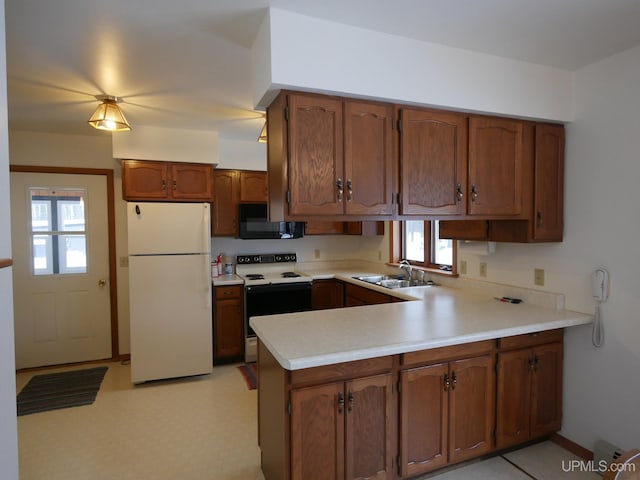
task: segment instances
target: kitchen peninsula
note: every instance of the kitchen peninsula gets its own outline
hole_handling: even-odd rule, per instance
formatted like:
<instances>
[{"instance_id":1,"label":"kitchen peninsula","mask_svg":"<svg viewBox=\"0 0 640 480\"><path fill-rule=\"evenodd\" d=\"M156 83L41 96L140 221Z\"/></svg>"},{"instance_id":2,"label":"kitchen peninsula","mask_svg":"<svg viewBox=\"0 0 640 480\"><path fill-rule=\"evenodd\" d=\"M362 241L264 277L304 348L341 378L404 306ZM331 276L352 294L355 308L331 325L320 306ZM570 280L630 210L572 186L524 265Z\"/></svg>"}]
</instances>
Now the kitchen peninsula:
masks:
<instances>
[{"instance_id":1,"label":"kitchen peninsula","mask_svg":"<svg viewBox=\"0 0 640 480\"><path fill-rule=\"evenodd\" d=\"M515 304L498 301L484 292L451 288L422 286L385 291L406 301L373 305L251 318L251 324L259 339L259 442L262 453L262 468L266 479L313 479L322 471L330 478L407 478L559 431L562 412L562 329L592 322L592 316L527 303ZM346 283L363 284L346 274L334 277Z\"/></svg>"}]
</instances>

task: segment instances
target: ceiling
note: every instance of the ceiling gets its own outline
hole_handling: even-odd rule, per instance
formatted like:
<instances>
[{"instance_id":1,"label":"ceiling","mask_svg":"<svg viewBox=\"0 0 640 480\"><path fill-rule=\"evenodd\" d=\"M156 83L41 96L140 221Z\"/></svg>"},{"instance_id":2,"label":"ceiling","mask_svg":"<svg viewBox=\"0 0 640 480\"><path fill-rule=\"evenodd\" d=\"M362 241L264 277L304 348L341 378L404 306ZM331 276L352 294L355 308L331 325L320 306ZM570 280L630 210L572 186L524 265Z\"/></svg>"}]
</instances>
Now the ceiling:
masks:
<instances>
[{"instance_id":1,"label":"ceiling","mask_svg":"<svg viewBox=\"0 0 640 480\"><path fill-rule=\"evenodd\" d=\"M264 122L262 114L253 109L249 51L268 6L359 27L550 66L573 70L615 53L640 44L640 0L459 0L452 2L437 0L118 0L5 0L9 126L16 129L105 136L85 123L97 104L94 95L107 94L122 97L122 108L133 128L137 125L216 131L224 138L255 140Z\"/></svg>"}]
</instances>

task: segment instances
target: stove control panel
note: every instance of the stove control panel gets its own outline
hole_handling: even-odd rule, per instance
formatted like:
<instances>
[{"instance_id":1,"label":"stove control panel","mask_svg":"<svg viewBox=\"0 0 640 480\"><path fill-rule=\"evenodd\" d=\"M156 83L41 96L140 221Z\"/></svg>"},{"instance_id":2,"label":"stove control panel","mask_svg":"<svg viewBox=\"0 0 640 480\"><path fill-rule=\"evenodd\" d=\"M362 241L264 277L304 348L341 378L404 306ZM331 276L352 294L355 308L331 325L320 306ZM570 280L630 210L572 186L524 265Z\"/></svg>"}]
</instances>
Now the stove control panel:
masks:
<instances>
[{"instance_id":1,"label":"stove control panel","mask_svg":"<svg viewBox=\"0 0 640 480\"><path fill-rule=\"evenodd\" d=\"M238 265L261 264L286 263L287 262L297 262L297 257L296 253L279 253L275 254L266 254L244 255L236 255L236 262Z\"/></svg>"}]
</instances>

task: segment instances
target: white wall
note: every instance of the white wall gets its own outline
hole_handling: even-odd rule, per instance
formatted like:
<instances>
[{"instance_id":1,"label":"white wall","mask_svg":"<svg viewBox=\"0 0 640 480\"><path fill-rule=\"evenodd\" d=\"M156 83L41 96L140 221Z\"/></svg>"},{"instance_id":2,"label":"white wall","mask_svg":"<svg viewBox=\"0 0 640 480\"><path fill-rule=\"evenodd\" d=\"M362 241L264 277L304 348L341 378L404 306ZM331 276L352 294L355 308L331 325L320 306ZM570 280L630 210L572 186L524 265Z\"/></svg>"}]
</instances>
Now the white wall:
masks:
<instances>
[{"instance_id":1,"label":"white wall","mask_svg":"<svg viewBox=\"0 0 640 480\"><path fill-rule=\"evenodd\" d=\"M218 133L213 131L201 131L143 126L137 126L129 132L120 132L112 134L113 152L113 158L122 159L133 159L216 164L218 160Z\"/></svg>"},{"instance_id":2,"label":"white wall","mask_svg":"<svg viewBox=\"0 0 640 480\"><path fill-rule=\"evenodd\" d=\"M255 141L245 141L223 138L219 138L219 162L216 168L246 170L250 170L267 171L267 158L266 143L262 143Z\"/></svg>"},{"instance_id":3,"label":"white wall","mask_svg":"<svg viewBox=\"0 0 640 480\"><path fill-rule=\"evenodd\" d=\"M406 103L412 103L525 117L564 121L573 119L573 108L571 97L571 72L562 70L390 35L309 17L277 9L271 9L257 37L252 52L255 97L260 107L266 107L271 99L268 90L284 87L303 90L331 92L355 96L371 97ZM266 42L270 42L270 65L264 65L269 56L264 54ZM270 32L266 33L267 21Z\"/></svg>"},{"instance_id":4,"label":"white wall","mask_svg":"<svg viewBox=\"0 0 640 480\"><path fill-rule=\"evenodd\" d=\"M591 450L597 438L603 438L625 449L640 447L638 404L640 397L640 320L638 316L638 263L635 257L640 236L640 216L636 194L640 176L640 46L579 70L575 74L575 121L567 126L565 206L565 235L563 244L543 245L498 244L496 252L488 257L465 253L464 245L459 258L468 260L469 277L477 277L479 260L488 262L488 280L533 288L533 268L546 269L546 290L565 293L567 308L592 313L595 307L590 290L590 273L597 266L607 266L611 275L611 296L602 309L606 337L604 347L597 349L591 345L591 328L585 327L568 329L565 343L564 418L562 434Z\"/></svg>"},{"instance_id":5,"label":"white wall","mask_svg":"<svg viewBox=\"0 0 640 480\"><path fill-rule=\"evenodd\" d=\"M18 453L15 369L12 281L12 268L2 268L0 272L0 426L0 478L8 480L18 480ZM11 244L9 188L9 170L6 81L6 58L5 41L4 0L0 0L0 163L0 258L11 258Z\"/></svg>"},{"instance_id":6,"label":"white wall","mask_svg":"<svg viewBox=\"0 0 640 480\"><path fill-rule=\"evenodd\" d=\"M111 134L106 133L100 136L66 135L12 130L9 135L10 163L15 165L48 166L110 169L114 170L114 184L116 243L116 258L126 257L128 253L127 247L126 204L122 199L122 184L120 163L112 157ZM119 266L119 261L117 261L118 318L119 344L120 353L129 353L129 315L128 292L128 270Z\"/></svg>"},{"instance_id":7,"label":"white wall","mask_svg":"<svg viewBox=\"0 0 640 480\"><path fill-rule=\"evenodd\" d=\"M300 239L270 240L247 240L222 237L213 237L212 242L212 256L221 253L232 256L251 253L275 253L296 252L299 262L332 261L360 259L375 262L381 262L388 261L388 240L382 236L365 237L341 235L322 235L320 236L306 236ZM315 250L319 250L320 258L315 257ZM378 260L378 255L382 256L382 260Z\"/></svg>"}]
</instances>

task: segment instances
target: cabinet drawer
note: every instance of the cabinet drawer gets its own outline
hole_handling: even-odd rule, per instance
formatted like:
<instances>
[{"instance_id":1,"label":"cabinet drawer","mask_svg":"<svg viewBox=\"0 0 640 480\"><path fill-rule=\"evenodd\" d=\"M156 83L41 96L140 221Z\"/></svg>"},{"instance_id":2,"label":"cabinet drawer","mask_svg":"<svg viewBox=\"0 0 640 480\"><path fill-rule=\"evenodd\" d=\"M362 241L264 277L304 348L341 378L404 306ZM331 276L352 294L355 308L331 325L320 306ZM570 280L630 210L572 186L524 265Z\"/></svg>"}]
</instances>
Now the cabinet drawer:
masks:
<instances>
[{"instance_id":1,"label":"cabinet drawer","mask_svg":"<svg viewBox=\"0 0 640 480\"><path fill-rule=\"evenodd\" d=\"M215 298L218 300L228 299L233 298L237 298L241 297L242 292L243 288L242 285L234 285L230 286L223 286L215 287Z\"/></svg>"},{"instance_id":2,"label":"cabinet drawer","mask_svg":"<svg viewBox=\"0 0 640 480\"><path fill-rule=\"evenodd\" d=\"M465 344L441 347L402 354L401 359L401 365L408 365L432 363L454 359L458 359L492 352L495 348L496 344L496 340L487 340L483 341L475 342Z\"/></svg>"},{"instance_id":3,"label":"cabinet drawer","mask_svg":"<svg viewBox=\"0 0 640 480\"><path fill-rule=\"evenodd\" d=\"M505 337L498 340L498 349L504 350L515 349L556 342L562 342L563 338L563 329L557 329L555 330L544 331L527 334Z\"/></svg>"},{"instance_id":4,"label":"cabinet drawer","mask_svg":"<svg viewBox=\"0 0 640 480\"><path fill-rule=\"evenodd\" d=\"M338 381L386 372L391 370L393 366L393 357L387 356L361 360L359 360L336 364L291 371L291 382L292 386Z\"/></svg>"}]
</instances>

